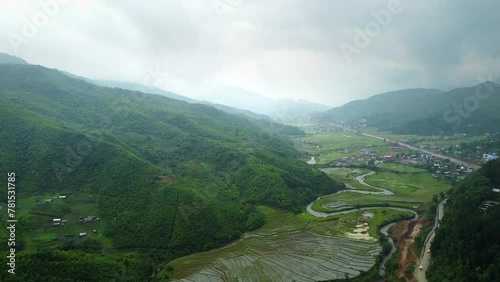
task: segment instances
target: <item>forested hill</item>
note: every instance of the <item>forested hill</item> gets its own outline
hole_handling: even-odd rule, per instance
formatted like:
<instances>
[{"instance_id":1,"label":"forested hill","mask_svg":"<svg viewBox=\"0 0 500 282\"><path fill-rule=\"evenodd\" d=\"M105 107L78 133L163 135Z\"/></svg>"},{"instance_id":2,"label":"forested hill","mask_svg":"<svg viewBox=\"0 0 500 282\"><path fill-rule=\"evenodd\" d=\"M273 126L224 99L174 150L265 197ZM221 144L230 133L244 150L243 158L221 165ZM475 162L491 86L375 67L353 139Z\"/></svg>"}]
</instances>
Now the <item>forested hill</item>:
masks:
<instances>
[{"instance_id":1,"label":"forested hill","mask_svg":"<svg viewBox=\"0 0 500 282\"><path fill-rule=\"evenodd\" d=\"M322 113L317 114L319 118L325 121L340 121L355 122L361 119L366 119L371 123L376 123L381 122L385 119L389 119L398 116L406 120L410 118L410 115L404 115L404 113L417 113L422 110L426 110L428 106L427 101L443 91L431 89L420 89L409 89L390 92L375 95L366 99L352 101L342 106L334 108Z\"/></svg>"},{"instance_id":2,"label":"forested hill","mask_svg":"<svg viewBox=\"0 0 500 282\"><path fill-rule=\"evenodd\" d=\"M18 57L12 56L5 53L1 53L0 51L0 64L26 64L28 63L24 60Z\"/></svg>"},{"instance_id":3,"label":"forested hill","mask_svg":"<svg viewBox=\"0 0 500 282\"><path fill-rule=\"evenodd\" d=\"M376 95L364 100L358 100L316 115L316 119L325 122L345 122L353 124L359 123L400 134L426 134L438 132L454 133L459 132L471 133L498 132L498 125L500 121L500 85L492 82L486 82L472 87L459 88L444 92L439 90L425 89L411 89L397 91Z\"/></svg>"},{"instance_id":4,"label":"forested hill","mask_svg":"<svg viewBox=\"0 0 500 282\"><path fill-rule=\"evenodd\" d=\"M479 281L500 281L500 193L491 190L500 187L500 161L490 161L479 170L467 177L450 190L444 217L431 247L432 251L432 263L427 275L428 281L462 281L466 282Z\"/></svg>"},{"instance_id":5,"label":"forested hill","mask_svg":"<svg viewBox=\"0 0 500 282\"><path fill-rule=\"evenodd\" d=\"M141 281L152 273L150 260L129 255L124 259L109 255L121 250L138 254L160 261L222 245L238 238L242 232L263 225L263 216L256 211L255 205L266 205L300 212L304 205L320 195L334 192L341 188L323 173L296 159L298 154L291 141L274 133L272 129L244 118L228 114L206 105L192 104L156 95L97 86L68 76L59 71L31 65L0 64L0 171L13 171L17 174L18 204L22 209L18 233L19 253L19 268L31 269L15 277L21 281L50 281L43 278L62 279L68 277L81 281L100 281L132 276ZM89 245L75 245L66 239L43 244L37 238L54 235L37 234L50 219L69 217L96 204L96 213L100 216L99 235L88 239ZM67 195L69 202L79 200L78 205L60 204L40 205L33 202L37 199L49 195ZM96 271L86 272L72 266L93 265ZM5 242L8 235L4 227L0 232L0 240ZM89 256L84 253L90 250L103 255ZM0 200L5 204L7 193L3 193ZM124 262L135 266L125 268Z\"/></svg>"}]
</instances>

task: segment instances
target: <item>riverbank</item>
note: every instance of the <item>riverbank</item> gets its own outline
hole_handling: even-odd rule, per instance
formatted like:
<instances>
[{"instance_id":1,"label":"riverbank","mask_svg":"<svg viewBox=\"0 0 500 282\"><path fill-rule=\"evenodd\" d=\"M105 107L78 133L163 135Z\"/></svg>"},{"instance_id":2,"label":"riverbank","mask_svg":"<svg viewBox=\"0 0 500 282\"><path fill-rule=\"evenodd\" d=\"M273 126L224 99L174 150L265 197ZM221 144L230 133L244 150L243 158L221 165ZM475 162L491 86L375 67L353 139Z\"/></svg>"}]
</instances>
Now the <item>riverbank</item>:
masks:
<instances>
[{"instance_id":1,"label":"riverbank","mask_svg":"<svg viewBox=\"0 0 500 282\"><path fill-rule=\"evenodd\" d=\"M321 201L323 198L328 197L333 198L338 195L344 193L372 194L375 195L388 195L386 196L394 195L394 193L388 190L365 183L365 177L373 174L376 172L373 171L353 178L362 185L368 186L379 191L367 191L352 189L344 190L328 195L317 198L317 199L309 204L306 208L308 213L316 217L323 218L365 210L388 209L410 212L414 215L413 220L418 219L418 213L412 209L397 207L391 207L387 206L383 207L376 205L359 208L346 209L346 210L334 212L319 212L314 210L313 207L317 201ZM390 252L383 257L378 268L379 275L383 276L385 273L385 264L396 251L396 247L393 240L389 237L388 230L396 223L392 222L379 227L380 233L386 237L391 246Z\"/></svg>"}]
</instances>

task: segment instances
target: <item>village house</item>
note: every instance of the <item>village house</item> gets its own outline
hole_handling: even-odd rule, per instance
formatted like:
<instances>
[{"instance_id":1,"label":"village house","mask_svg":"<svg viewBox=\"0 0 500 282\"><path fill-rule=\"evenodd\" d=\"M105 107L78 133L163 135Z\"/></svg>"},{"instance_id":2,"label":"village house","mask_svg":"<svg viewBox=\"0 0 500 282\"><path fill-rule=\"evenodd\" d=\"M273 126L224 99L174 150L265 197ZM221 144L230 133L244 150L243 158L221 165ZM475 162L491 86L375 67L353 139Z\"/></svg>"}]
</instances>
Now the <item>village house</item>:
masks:
<instances>
[{"instance_id":1,"label":"village house","mask_svg":"<svg viewBox=\"0 0 500 282\"><path fill-rule=\"evenodd\" d=\"M496 154L483 154L483 158L485 161L489 161L498 159L498 155L497 157Z\"/></svg>"},{"instance_id":2,"label":"village house","mask_svg":"<svg viewBox=\"0 0 500 282\"><path fill-rule=\"evenodd\" d=\"M78 221L80 222L87 223L95 221L99 221L99 218L95 216L88 216L84 218L85 217L80 216Z\"/></svg>"}]
</instances>

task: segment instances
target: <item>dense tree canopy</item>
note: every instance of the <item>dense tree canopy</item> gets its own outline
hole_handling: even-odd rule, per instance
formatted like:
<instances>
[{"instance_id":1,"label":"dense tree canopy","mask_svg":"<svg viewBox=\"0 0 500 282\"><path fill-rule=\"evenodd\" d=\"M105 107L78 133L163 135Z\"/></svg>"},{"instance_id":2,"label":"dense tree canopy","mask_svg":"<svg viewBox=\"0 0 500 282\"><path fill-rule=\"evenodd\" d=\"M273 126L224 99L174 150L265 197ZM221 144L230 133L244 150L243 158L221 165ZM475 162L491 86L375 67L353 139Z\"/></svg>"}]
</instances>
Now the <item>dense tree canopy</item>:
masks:
<instances>
[{"instance_id":1,"label":"dense tree canopy","mask_svg":"<svg viewBox=\"0 0 500 282\"><path fill-rule=\"evenodd\" d=\"M432 263L428 273L428 281L500 281L500 220L500 204L500 193L491 190L500 186L500 161L490 161L479 170L471 174L464 180L459 182L454 188L450 190L449 199L447 203L445 215L431 247L433 256Z\"/></svg>"},{"instance_id":2,"label":"dense tree canopy","mask_svg":"<svg viewBox=\"0 0 500 282\"><path fill-rule=\"evenodd\" d=\"M102 249L131 250L150 253L159 251L165 259L216 247L238 238L242 232L262 226L264 219L254 206L262 204L299 212L306 203L321 195L337 191L340 186L318 170L298 160L298 153L289 140L276 133L276 124L256 123L244 118L228 114L206 105L192 104L159 96L113 88L99 87L40 66L0 64L0 152L2 159L0 171L16 171L20 197L54 193L90 196L94 199L101 219ZM73 253L83 249L89 251L89 246L65 246L55 242L45 254L35 254L30 246L19 254L25 257L25 265L47 256L46 264L60 260L74 261L77 266L83 261L92 260L91 256ZM123 262L111 255L94 258L98 270L108 264L118 275L131 275L123 269ZM37 236L36 231L27 227L39 224L38 217L25 216L26 228L19 231L19 239ZM297 129L282 126L281 133L302 134ZM65 208L54 209L46 214L66 214ZM96 277L107 277L112 274L97 272ZM0 239L7 237L7 231L1 230ZM80 281L93 281L89 276L81 277ZM6 193L1 193L0 200L5 201ZM38 269L51 266L40 263Z\"/></svg>"}]
</instances>

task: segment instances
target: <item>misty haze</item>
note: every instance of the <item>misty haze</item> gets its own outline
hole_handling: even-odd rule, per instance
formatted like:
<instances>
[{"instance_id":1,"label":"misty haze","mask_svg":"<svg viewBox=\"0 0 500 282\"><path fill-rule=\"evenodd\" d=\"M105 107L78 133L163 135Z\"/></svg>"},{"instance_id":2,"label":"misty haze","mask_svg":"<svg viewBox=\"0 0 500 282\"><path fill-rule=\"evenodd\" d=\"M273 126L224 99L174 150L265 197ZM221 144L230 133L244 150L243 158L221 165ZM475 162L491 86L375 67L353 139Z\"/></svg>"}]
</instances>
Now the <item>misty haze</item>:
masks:
<instances>
[{"instance_id":1,"label":"misty haze","mask_svg":"<svg viewBox=\"0 0 500 282\"><path fill-rule=\"evenodd\" d=\"M3 260L0 281L409 281L500 281L500 59L498 30L499 2L491 0L467 1L393 0L353 1L171 0L167 1L26 0L0 2L0 159L4 187L0 193L0 250Z\"/></svg>"}]
</instances>

